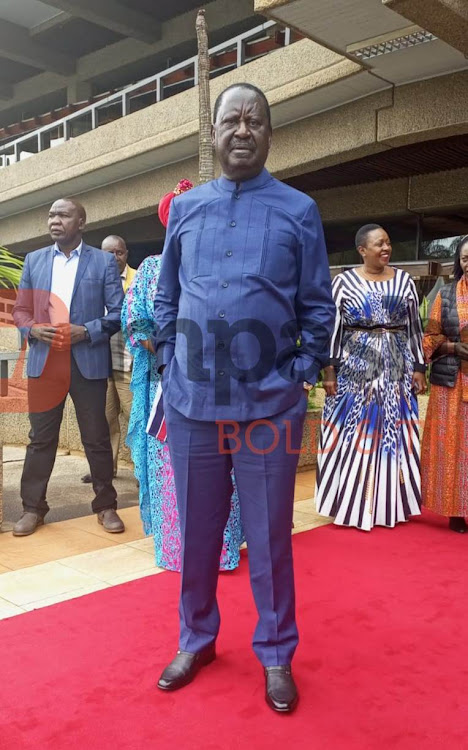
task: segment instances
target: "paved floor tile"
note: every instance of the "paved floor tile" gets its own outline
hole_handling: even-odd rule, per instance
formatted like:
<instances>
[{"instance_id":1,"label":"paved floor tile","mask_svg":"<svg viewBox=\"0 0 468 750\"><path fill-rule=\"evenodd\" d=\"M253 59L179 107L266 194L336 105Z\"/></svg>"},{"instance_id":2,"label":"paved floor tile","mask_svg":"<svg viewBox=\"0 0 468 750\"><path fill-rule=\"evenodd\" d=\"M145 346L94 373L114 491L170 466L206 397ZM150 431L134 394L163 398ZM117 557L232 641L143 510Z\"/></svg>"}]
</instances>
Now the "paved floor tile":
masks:
<instances>
[{"instance_id":1,"label":"paved floor tile","mask_svg":"<svg viewBox=\"0 0 468 750\"><path fill-rule=\"evenodd\" d=\"M154 555L154 538L151 534L151 536L145 538L137 541L128 543L127 547L128 546L141 551L149 553Z\"/></svg>"},{"instance_id":2,"label":"paved floor tile","mask_svg":"<svg viewBox=\"0 0 468 750\"><path fill-rule=\"evenodd\" d=\"M309 471L299 472L296 475L296 485L305 486L309 486L313 488L315 487L316 477L316 470L307 470Z\"/></svg>"},{"instance_id":3,"label":"paved floor tile","mask_svg":"<svg viewBox=\"0 0 468 750\"><path fill-rule=\"evenodd\" d=\"M25 610L19 607L4 599L0 599L0 620L20 614L23 614Z\"/></svg>"},{"instance_id":4,"label":"paved floor tile","mask_svg":"<svg viewBox=\"0 0 468 750\"><path fill-rule=\"evenodd\" d=\"M108 534L106 539L102 539L81 529L70 527L64 527L65 522L45 525L37 530L33 535L25 537L15 537L10 533L3 534L0 538L0 564L12 570L16 570L58 560L63 557L93 551L105 547L118 546L117 540Z\"/></svg>"},{"instance_id":5,"label":"paved floor tile","mask_svg":"<svg viewBox=\"0 0 468 750\"><path fill-rule=\"evenodd\" d=\"M125 544L144 538L144 534L141 521L138 507L130 507L132 508L118 509L118 513L124 522L125 526L125 532L118 534L111 534L103 529L102 525L98 524L96 516L86 516L63 522L61 525L66 528L69 526L80 529L96 536L109 540L109 538L115 541L119 544Z\"/></svg>"},{"instance_id":6,"label":"paved floor tile","mask_svg":"<svg viewBox=\"0 0 468 750\"><path fill-rule=\"evenodd\" d=\"M294 496L295 501L307 500L313 497L314 493L314 489L306 485L302 486L300 485L296 485Z\"/></svg>"},{"instance_id":7,"label":"paved floor tile","mask_svg":"<svg viewBox=\"0 0 468 750\"><path fill-rule=\"evenodd\" d=\"M154 559L152 554L124 545L120 545L113 548L70 557L61 560L61 565L84 574L89 574L101 580L111 583L116 578L154 568Z\"/></svg>"},{"instance_id":8,"label":"paved floor tile","mask_svg":"<svg viewBox=\"0 0 468 750\"><path fill-rule=\"evenodd\" d=\"M56 562L51 562L22 570L5 573L0 578L0 597L16 605L21 606L50 597L58 596L64 593L88 586L96 583L96 577L86 574L75 569L73 570Z\"/></svg>"},{"instance_id":9,"label":"paved floor tile","mask_svg":"<svg viewBox=\"0 0 468 750\"><path fill-rule=\"evenodd\" d=\"M292 532L293 534L302 533L328 524L331 522L325 518L318 518L308 523L295 527Z\"/></svg>"},{"instance_id":10,"label":"paved floor tile","mask_svg":"<svg viewBox=\"0 0 468 750\"><path fill-rule=\"evenodd\" d=\"M308 513L303 513L300 511L295 510L293 516L293 520L296 527L301 526L316 520L312 514Z\"/></svg>"}]
</instances>

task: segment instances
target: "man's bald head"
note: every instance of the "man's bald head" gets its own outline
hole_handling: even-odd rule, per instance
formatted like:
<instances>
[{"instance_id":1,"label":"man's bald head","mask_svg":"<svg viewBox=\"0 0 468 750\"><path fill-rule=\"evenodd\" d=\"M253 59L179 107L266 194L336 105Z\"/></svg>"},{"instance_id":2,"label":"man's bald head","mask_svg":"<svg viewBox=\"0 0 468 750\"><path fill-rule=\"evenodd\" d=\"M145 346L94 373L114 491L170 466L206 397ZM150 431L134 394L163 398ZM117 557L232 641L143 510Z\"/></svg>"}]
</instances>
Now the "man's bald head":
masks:
<instances>
[{"instance_id":1,"label":"man's bald head","mask_svg":"<svg viewBox=\"0 0 468 750\"><path fill-rule=\"evenodd\" d=\"M128 256L128 250L125 241L122 237L115 235L109 235L101 242L101 248L103 251L112 253L115 257L119 268L120 273L123 273L127 264Z\"/></svg>"}]
</instances>

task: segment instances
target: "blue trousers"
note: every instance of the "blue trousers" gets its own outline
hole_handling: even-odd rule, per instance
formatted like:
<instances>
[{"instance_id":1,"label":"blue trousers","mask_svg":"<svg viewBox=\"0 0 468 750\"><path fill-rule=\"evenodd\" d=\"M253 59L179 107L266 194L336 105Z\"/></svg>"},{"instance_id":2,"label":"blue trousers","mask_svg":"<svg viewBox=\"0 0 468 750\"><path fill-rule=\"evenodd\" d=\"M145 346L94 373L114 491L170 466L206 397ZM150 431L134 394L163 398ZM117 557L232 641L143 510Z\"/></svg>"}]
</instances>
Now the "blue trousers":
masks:
<instances>
[{"instance_id":1,"label":"blue trousers","mask_svg":"<svg viewBox=\"0 0 468 750\"><path fill-rule=\"evenodd\" d=\"M180 649L196 653L215 641L220 627L220 618L216 595L219 565L224 529L229 515L232 486L230 471L233 466L237 483L242 521L247 543L251 585L259 618L253 638L253 649L264 666L289 665L299 641L295 617L295 600L291 532L295 478L307 401L302 395L299 402L289 409L268 419L253 422L219 423L188 419L168 404L165 405L168 440L173 467L181 527L182 549L180 612Z\"/></svg>"}]
</instances>

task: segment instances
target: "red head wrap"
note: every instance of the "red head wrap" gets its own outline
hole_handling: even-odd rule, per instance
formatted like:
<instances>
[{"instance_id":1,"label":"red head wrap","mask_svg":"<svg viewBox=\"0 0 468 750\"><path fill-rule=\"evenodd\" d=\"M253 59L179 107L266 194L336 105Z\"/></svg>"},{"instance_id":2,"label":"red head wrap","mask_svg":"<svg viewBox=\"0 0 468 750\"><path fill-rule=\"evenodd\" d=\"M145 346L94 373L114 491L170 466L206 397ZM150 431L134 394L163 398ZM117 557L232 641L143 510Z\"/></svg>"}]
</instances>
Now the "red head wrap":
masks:
<instances>
[{"instance_id":1,"label":"red head wrap","mask_svg":"<svg viewBox=\"0 0 468 750\"><path fill-rule=\"evenodd\" d=\"M193 184L187 179L182 179L177 185L175 189L162 197L158 205L158 215L160 220L164 227L167 227L171 202L174 197L193 188Z\"/></svg>"}]
</instances>

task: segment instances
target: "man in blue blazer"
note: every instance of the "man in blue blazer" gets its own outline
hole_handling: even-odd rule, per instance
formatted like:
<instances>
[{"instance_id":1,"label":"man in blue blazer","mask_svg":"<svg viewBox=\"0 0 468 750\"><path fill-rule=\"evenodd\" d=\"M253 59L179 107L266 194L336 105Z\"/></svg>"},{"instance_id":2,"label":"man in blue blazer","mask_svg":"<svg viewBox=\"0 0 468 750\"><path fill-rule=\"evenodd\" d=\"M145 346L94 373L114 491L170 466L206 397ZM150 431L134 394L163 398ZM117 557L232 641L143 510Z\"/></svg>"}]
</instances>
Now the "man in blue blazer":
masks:
<instances>
[{"instance_id":1,"label":"man in blue blazer","mask_svg":"<svg viewBox=\"0 0 468 750\"><path fill-rule=\"evenodd\" d=\"M74 403L82 441L91 470L95 495L92 507L104 529L113 533L124 531L124 525L117 513L116 491L113 485L113 460L105 411L107 380L111 370L109 338L119 330L123 291L115 256L85 244L81 238L87 218L83 206L72 198L56 200L49 211L48 227L54 244L27 254L13 315L15 323L29 343L30 348L27 368L29 413L31 428L21 483L21 494L24 512L14 527L13 534L20 537L32 534L43 521L49 507L46 501L46 491L55 460L65 400L68 392Z\"/></svg>"}]
</instances>

